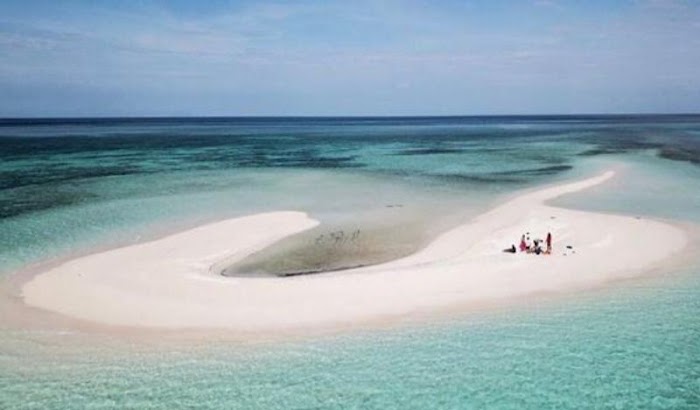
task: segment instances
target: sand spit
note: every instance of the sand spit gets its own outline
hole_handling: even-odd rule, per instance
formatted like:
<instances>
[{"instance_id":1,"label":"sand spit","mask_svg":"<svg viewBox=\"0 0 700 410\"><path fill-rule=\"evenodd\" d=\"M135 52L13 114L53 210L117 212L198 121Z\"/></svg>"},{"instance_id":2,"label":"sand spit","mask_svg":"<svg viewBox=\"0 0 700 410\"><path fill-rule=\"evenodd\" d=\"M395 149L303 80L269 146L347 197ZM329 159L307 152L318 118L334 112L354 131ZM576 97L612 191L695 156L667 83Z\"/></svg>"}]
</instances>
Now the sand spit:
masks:
<instances>
[{"instance_id":1,"label":"sand spit","mask_svg":"<svg viewBox=\"0 0 700 410\"><path fill-rule=\"evenodd\" d=\"M610 171L596 177L525 193L442 235L417 254L384 264L332 273L285 278L265 277L222 277L216 273L222 263L232 263L285 237L315 227L319 223L301 212L273 212L237 218L206 225L157 240L78 258L43 272L25 284L22 290L24 300L28 305L101 324L163 328L226 328L236 332L289 330L296 328L359 323L397 315L491 302L543 292L568 291L595 287L612 280L635 276L683 249L687 242L685 233L679 228L653 220L564 209L545 205L548 200L602 183L615 174ZM553 255L505 254L502 249L518 242L521 234L526 232L541 238L551 231L554 238Z\"/></svg>"}]
</instances>

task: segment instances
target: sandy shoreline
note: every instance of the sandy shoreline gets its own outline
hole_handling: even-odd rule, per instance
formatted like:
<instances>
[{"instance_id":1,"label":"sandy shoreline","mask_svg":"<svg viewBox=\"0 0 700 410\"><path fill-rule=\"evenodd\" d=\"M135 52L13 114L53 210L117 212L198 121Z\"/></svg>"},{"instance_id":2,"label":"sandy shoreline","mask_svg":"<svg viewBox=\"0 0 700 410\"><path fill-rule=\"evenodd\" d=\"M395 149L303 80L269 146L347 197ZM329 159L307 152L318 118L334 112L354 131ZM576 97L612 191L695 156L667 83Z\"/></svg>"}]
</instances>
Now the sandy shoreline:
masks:
<instances>
[{"instance_id":1,"label":"sandy shoreline","mask_svg":"<svg viewBox=\"0 0 700 410\"><path fill-rule=\"evenodd\" d=\"M28 281L22 288L24 302L31 306L102 324L162 328L224 328L243 332L273 331L354 323L472 303L486 303L538 293L591 288L611 280L632 277L683 249L687 242L684 232L676 227L652 220L563 209L545 205L545 201L602 183L614 175L611 171L593 178L533 191L514 198L475 219L440 236L427 247L414 255L384 264L334 273L287 278L224 278L215 274L221 264L236 261L285 237L315 227L319 223L300 212L274 212L232 219L206 225L153 241L81 257L51 268ZM548 230L554 234L555 253L549 256L503 254L501 250L513 243L526 231L542 238ZM562 254L566 244L572 245L576 253Z\"/></svg>"}]
</instances>

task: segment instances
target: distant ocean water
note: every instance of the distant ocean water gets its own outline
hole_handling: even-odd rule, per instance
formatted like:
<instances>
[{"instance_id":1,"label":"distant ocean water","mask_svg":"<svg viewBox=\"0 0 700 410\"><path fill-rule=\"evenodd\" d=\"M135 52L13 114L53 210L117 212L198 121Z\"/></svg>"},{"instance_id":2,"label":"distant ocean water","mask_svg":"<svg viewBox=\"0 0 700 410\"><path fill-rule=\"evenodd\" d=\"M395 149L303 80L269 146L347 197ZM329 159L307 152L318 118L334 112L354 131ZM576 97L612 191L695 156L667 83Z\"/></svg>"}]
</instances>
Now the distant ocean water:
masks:
<instances>
[{"instance_id":1,"label":"distant ocean water","mask_svg":"<svg viewBox=\"0 0 700 410\"><path fill-rule=\"evenodd\" d=\"M409 118L205 118L0 120L0 273L6 277L22 266L91 249L142 240L155 232L266 210L303 209L324 223L318 230L279 245L245 267L266 274L374 263L412 252L443 229L477 214L516 190L581 176L622 164L624 171L609 185L556 200L559 205L700 223L700 116L423 117ZM166 408L200 405L213 408L453 408L457 407L558 408L697 408L700 404L700 262L663 277L615 286L611 289L415 327L372 331L247 349L236 345L175 348L143 353L106 343L82 358L69 341L81 335L26 330L0 322L0 408L136 407ZM357 245L340 248L323 240L330 231L363 232Z\"/></svg>"}]
</instances>

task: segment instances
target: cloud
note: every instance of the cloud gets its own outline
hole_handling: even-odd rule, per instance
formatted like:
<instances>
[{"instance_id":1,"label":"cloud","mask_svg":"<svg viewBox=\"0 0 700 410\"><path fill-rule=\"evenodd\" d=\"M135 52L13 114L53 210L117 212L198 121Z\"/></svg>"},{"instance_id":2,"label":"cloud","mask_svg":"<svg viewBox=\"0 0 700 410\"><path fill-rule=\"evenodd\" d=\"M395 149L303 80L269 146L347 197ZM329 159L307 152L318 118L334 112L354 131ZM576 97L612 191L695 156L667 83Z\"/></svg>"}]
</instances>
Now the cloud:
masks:
<instances>
[{"instance_id":1,"label":"cloud","mask_svg":"<svg viewBox=\"0 0 700 410\"><path fill-rule=\"evenodd\" d=\"M531 107L555 113L564 100L574 108L573 96L594 93L588 100L601 102L601 111L612 94L628 93L630 102L650 88L679 87L687 90L700 85L695 73L699 70L700 12L685 2L644 2L600 8L581 3L542 2L518 3L504 10L490 4L453 2L433 3L415 0L406 2L252 2L201 10L193 3L181 10L175 3L134 3L116 10L101 3L50 3L45 11L9 10L0 5L0 55L0 92L11 89L20 96L22 87L64 92L74 111L100 112L100 107L114 108L114 101L128 101L135 113L177 106L184 111L220 105L256 113L290 113L291 107L302 113L368 109L366 98L380 98L392 107L392 113L430 111L439 103L442 110L478 109L481 100L484 110L514 110L514 101L538 101ZM15 109L7 100L0 103L0 115ZM634 106L653 106L654 102L643 100Z\"/></svg>"}]
</instances>

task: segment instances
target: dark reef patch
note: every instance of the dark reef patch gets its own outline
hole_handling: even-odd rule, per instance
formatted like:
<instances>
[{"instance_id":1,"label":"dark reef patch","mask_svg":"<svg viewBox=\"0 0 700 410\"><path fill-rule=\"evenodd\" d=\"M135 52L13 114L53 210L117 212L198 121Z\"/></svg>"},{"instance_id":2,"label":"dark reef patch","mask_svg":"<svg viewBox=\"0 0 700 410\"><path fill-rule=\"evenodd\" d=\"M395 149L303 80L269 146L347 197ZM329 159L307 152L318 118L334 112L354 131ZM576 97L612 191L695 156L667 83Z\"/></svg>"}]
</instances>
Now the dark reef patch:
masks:
<instances>
[{"instance_id":1,"label":"dark reef patch","mask_svg":"<svg viewBox=\"0 0 700 410\"><path fill-rule=\"evenodd\" d=\"M425 155L448 154L461 153L465 150L457 148L412 148L399 151L392 154L393 155L403 156L420 155Z\"/></svg>"},{"instance_id":2,"label":"dark reef patch","mask_svg":"<svg viewBox=\"0 0 700 410\"><path fill-rule=\"evenodd\" d=\"M34 187L30 187L19 192L8 194L6 190L0 197L0 219L7 218L16 217L30 213L74 205L94 199L96 196L90 193L74 191L69 189L58 189L46 190L42 188Z\"/></svg>"},{"instance_id":3,"label":"dark reef patch","mask_svg":"<svg viewBox=\"0 0 700 410\"><path fill-rule=\"evenodd\" d=\"M593 148L576 154L579 156L587 156L585 157L592 156L604 155L615 154L620 154L626 152L626 149L611 148Z\"/></svg>"},{"instance_id":4,"label":"dark reef patch","mask_svg":"<svg viewBox=\"0 0 700 410\"><path fill-rule=\"evenodd\" d=\"M430 174L426 176L437 178L452 183L461 183L468 184L472 183L483 184L490 184L499 183L512 184L523 183L532 178L551 175L570 170L574 167L570 165L553 165L546 167L523 169L508 171L502 171L483 174Z\"/></svg>"},{"instance_id":5,"label":"dark reef patch","mask_svg":"<svg viewBox=\"0 0 700 410\"><path fill-rule=\"evenodd\" d=\"M523 169L512 171L495 172L494 175L505 175L528 176L542 176L551 175L566 171L573 169L573 166L569 165L553 165L551 166L541 167L537 168Z\"/></svg>"},{"instance_id":6,"label":"dark reef patch","mask_svg":"<svg viewBox=\"0 0 700 410\"><path fill-rule=\"evenodd\" d=\"M442 181L453 184L485 184L504 183L509 184L522 183L523 180L514 176L506 176L510 174L432 174L427 175L428 178L436 178Z\"/></svg>"},{"instance_id":7,"label":"dark reef patch","mask_svg":"<svg viewBox=\"0 0 700 410\"><path fill-rule=\"evenodd\" d=\"M0 172L0 189L10 189L28 186L44 185L58 183L102 177L117 176L121 176L139 173L147 173L143 170L132 166L108 166L82 167L62 166L59 164L44 168L36 168L29 170Z\"/></svg>"},{"instance_id":8,"label":"dark reef patch","mask_svg":"<svg viewBox=\"0 0 700 410\"><path fill-rule=\"evenodd\" d=\"M696 165L700 165L700 149L683 149L675 147L664 147L659 149L657 154L659 157L671 160L678 161L688 162Z\"/></svg>"}]
</instances>

